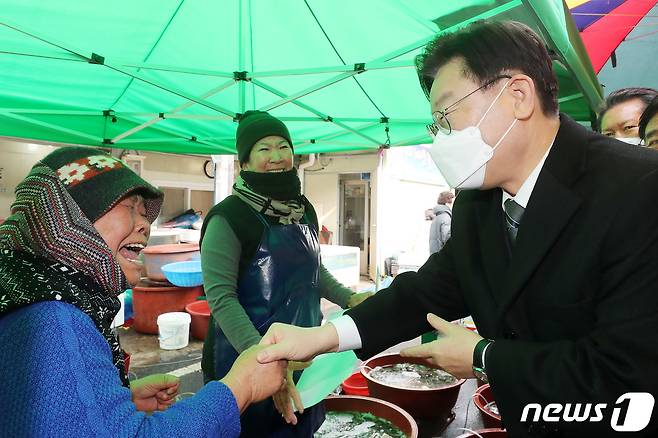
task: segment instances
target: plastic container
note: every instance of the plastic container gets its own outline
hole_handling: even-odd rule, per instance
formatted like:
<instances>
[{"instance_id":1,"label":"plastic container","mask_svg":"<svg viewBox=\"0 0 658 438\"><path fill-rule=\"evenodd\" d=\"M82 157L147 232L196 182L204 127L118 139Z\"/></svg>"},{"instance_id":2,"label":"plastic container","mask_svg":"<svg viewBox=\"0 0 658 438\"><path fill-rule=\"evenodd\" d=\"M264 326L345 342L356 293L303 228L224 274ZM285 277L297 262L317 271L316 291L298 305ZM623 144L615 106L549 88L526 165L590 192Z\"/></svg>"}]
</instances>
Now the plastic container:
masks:
<instances>
[{"instance_id":1,"label":"plastic container","mask_svg":"<svg viewBox=\"0 0 658 438\"><path fill-rule=\"evenodd\" d=\"M144 264L148 278L155 281L168 281L161 269L162 266L170 263L195 260L200 260L200 250L198 244L171 244L169 245L159 245L146 247L142 252L144 259Z\"/></svg>"},{"instance_id":2,"label":"plastic container","mask_svg":"<svg viewBox=\"0 0 658 438\"><path fill-rule=\"evenodd\" d=\"M501 416L494 413L486 407L491 403L494 402L493 394L489 384L484 384L477 389L473 395L473 399L474 403L481 415L485 428L502 428L502 423Z\"/></svg>"},{"instance_id":3,"label":"plastic container","mask_svg":"<svg viewBox=\"0 0 658 438\"><path fill-rule=\"evenodd\" d=\"M354 373L343 382L342 385L343 392L348 395L369 396L369 392L366 379L360 371L355 373Z\"/></svg>"},{"instance_id":4,"label":"plastic container","mask_svg":"<svg viewBox=\"0 0 658 438\"><path fill-rule=\"evenodd\" d=\"M207 334L210 321L210 311L208 303L206 300L198 300L186 305L185 309L191 316L191 333L193 337L199 340L205 340L206 334Z\"/></svg>"},{"instance_id":5,"label":"plastic container","mask_svg":"<svg viewBox=\"0 0 658 438\"><path fill-rule=\"evenodd\" d=\"M366 379L371 396L388 401L400 407L410 413L414 418L425 419L437 419L450 417L454 406L457 400L461 386L466 379L458 379L454 384L434 389L401 388L383 384L369 377L370 370L378 366L394 365L400 363L413 363L431 366L428 362L417 358L403 358L397 353L374 356L364 363L361 371Z\"/></svg>"},{"instance_id":6,"label":"plastic container","mask_svg":"<svg viewBox=\"0 0 658 438\"><path fill-rule=\"evenodd\" d=\"M159 344L161 349L170 350L178 349L186 347L189 342L189 331L191 320L190 314L184 312L172 312L158 315L157 322L159 333Z\"/></svg>"},{"instance_id":7,"label":"plastic container","mask_svg":"<svg viewBox=\"0 0 658 438\"><path fill-rule=\"evenodd\" d=\"M153 229L152 227L148 241L148 246L150 247L159 245L176 244L180 243L181 239L181 230L171 229Z\"/></svg>"},{"instance_id":8,"label":"plastic container","mask_svg":"<svg viewBox=\"0 0 658 438\"><path fill-rule=\"evenodd\" d=\"M203 285L203 278L200 259L191 261L178 262L167 264L162 266L161 269L168 281L176 286L183 287L193 287Z\"/></svg>"},{"instance_id":9,"label":"plastic container","mask_svg":"<svg viewBox=\"0 0 658 438\"><path fill-rule=\"evenodd\" d=\"M185 306L204 294L202 286L191 288L182 288L171 286L163 286L153 287L145 285L143 283L133 288L132 301L134 314L133 326L137 332L151 334L158 334L157 317L163 313L174 312L181 312L185 311Z\"/></svg>"}]
</instances>

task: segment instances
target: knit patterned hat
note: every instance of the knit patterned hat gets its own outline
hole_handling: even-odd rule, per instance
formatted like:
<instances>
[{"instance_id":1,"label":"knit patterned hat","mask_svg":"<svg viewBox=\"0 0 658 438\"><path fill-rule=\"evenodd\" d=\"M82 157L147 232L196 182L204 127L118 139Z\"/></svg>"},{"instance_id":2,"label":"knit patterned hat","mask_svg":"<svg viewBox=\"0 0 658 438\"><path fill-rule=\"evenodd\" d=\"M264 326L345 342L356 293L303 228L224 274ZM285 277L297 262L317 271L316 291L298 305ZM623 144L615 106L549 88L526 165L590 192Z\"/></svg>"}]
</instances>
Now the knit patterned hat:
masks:
<instances>
[{"instance_id":1,"label":"knit patterned hat","mask_svg":"<svg viewBox=\"0 0 658 438\"><path fill-rule=\"evenodd\" d=\"M240 165L248 161L249 155L253 147L258 140L268 136L279 136L287 140L291 147L293 146L288 129L282 121L262 111L246 111L240 119L236 135L236 148Z\"/></svg>"},{"instance_id":2,"label":"knit patterned hat","mask_svg":"<svg viewBox=\"0 0 658 438\"><path fill-rule=\"evenodd\" d=\"M58 148L40 161L53 170L62 182L71 196L89 220L93 223L115 206L119 201L129 194L134 193L143 195L148 219L152 223L158 216L163 199L163 193L140 177L122 161L96 148L71 146Z\"/></svg>"}]
</instances>

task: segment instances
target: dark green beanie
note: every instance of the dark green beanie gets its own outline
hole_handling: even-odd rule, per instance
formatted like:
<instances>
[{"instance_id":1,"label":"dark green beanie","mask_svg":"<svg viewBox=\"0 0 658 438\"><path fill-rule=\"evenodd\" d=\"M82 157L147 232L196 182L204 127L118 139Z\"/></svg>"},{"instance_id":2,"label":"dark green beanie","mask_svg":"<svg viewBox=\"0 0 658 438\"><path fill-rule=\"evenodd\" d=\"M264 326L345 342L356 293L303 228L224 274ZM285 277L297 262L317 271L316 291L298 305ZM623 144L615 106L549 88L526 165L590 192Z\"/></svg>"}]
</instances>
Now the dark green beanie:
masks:
<instances>
[{"instance_id":1,"label":"dark green beanie","mask_svg":"<svg viewBox=\"0 0 658 438\"><path fill-rule=\"evenodd\" d=\"M59 148L42 159L40 163L44 164L54 171L87 218L93 223L105 214L126 196L132 193L141 194L144 198L148 221L152 223L158 216L163 200L163 193L140 177L122 161L96 148L72 146Z\"/></svg>"},{"instance_id":2,"label":"dark green beanie","mask_svg":"<svg viewBox=\"0 0 658 438\"><path fill-rule=\"evenodd\" d=\"M256 142L263 138L270 136L279 136L287 140L291 147L293 146L289 132L285 124L280 120L262 111L246 111L240 119L236 134L236 147L238 154L239 163L241 165L248 161L249 155Z\"/></svg>"}]
</instances>

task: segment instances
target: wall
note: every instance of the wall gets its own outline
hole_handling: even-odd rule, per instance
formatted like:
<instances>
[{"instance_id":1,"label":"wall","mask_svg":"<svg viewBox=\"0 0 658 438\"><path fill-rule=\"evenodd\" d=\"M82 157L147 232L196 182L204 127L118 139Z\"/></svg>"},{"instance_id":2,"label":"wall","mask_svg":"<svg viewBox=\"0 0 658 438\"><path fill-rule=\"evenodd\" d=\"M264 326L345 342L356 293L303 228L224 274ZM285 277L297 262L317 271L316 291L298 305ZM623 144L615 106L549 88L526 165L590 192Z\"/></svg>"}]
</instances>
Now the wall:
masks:
<instances>
[{"instance_id":1,"label":"wall","mask_svg":"<svg viewBox=\"0 0 658 438\"><path fill-rule=\"evenodd\" d=\"M14 200L14 192L16 185L25 178L34 164L53 150L53 147L44 145L25 143L0 138L0 168L2 168L2 178L0 181L0 219L6 218L10 213L10 207Z\"/></svg>"},{"instance_id":2,"label":"wall","mask_svg":"<svg viewBox=\"0 0 658 438\"><path fill-rule=\"evenodd\" d=\"M169 186L196 190L209 191L210 195L193 193L191 200L200 210L207 211L202 205L212 198L214 180L207 178L203 172L203 165L206 159L202 157L172 155L143 152L141 154L146 157L143 163L142 176L147 180L157 186ZM24 178L35 163L53 150L54 146L33 144L0 138L0 168L3 168L0 184L0 219L7 217L10 213L10 206L14 199L14 190L17 184Z\"/></svg>"},{"instance_id":3,"label":"wall","mask_svg":"<svg viewBox=\"0 0 658 438\"><path fill-rule=\"evenodd\" d=\"M143 152L141 154L146 156L143 167L142 176L150 182L157 185L174 186L179 186L183 183L189 188L213 190L213 180L205 176L203 170L203 166L206 158L193 156L174 155ZM175 183L176 185L167 183Z\"/></svg>"}]
</instances>

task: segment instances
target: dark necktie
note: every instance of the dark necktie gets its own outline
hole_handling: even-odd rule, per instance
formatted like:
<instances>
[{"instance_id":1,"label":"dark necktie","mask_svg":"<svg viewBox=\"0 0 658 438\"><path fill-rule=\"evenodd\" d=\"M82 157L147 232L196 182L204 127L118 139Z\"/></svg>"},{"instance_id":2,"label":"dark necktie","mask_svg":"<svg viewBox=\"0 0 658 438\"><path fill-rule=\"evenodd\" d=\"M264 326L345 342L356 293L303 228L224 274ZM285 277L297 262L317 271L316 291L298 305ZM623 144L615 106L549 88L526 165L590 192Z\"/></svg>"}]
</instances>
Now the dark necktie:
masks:
<instances>
[{"instance_id":1,"label":"dark necktie","mask_svg":"<svg viewBox=\"0 0 658 438\"><path fill-rule=\"evenodd\" d=\"M506 226L511 243L514 244L517 236L519 226L525 209L511 198L504 202L505 217L506 221Z\"/></svg>"}]
</instances>

